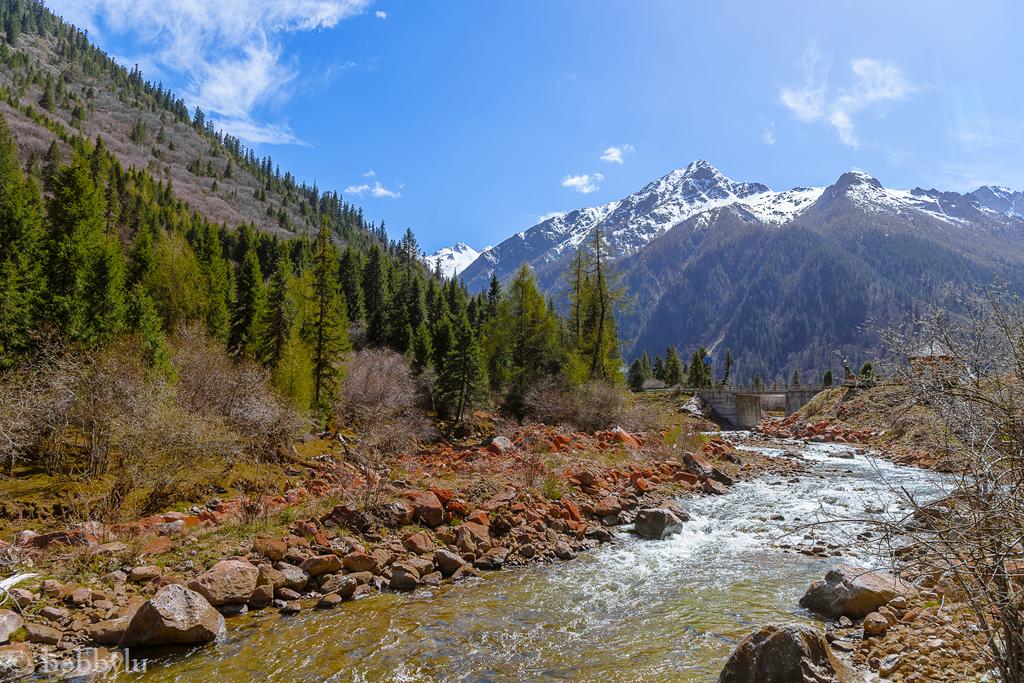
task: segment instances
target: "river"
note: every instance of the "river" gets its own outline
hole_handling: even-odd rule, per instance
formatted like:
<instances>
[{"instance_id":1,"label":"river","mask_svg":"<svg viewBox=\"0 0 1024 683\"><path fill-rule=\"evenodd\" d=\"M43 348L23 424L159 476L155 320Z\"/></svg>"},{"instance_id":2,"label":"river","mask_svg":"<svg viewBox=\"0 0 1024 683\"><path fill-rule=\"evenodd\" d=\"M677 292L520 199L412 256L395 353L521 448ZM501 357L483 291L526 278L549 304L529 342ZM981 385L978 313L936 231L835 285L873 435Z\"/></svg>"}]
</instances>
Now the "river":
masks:
<instances>
[{"instance_id":1,"label":"river","mask_svg":"<svg viewBox=\"0 0 1024 683\"><path fill-rule=\"evenodd\" d=\"M681 534L662 541L644 541L622 533L616 542L569 562L489 574L481 580L405 595L383 593L327 611L308 610L287 618L270 611L230 619L228 640L193 652L152 660L141 680L157 682L328 681L714 681L730 651L742 637L764 623L811 621L796 603L810 582L821 578L836 558L811 557L778 548L781 543L843 545L843 561L872 565L871 544L863 538L848 546L865 529L857 524L807 529L802 526L822 517L900 513L892 485L927 496L940 485L935 474L860 455L850 459L835 457L846 446L789 444L787 450L799 450L812 469L796 481L772 476L735 485L730 495L682 500L691 517ZM782 457L782 450L760 449L767 454Z\"/></svg>"}]
</instances>

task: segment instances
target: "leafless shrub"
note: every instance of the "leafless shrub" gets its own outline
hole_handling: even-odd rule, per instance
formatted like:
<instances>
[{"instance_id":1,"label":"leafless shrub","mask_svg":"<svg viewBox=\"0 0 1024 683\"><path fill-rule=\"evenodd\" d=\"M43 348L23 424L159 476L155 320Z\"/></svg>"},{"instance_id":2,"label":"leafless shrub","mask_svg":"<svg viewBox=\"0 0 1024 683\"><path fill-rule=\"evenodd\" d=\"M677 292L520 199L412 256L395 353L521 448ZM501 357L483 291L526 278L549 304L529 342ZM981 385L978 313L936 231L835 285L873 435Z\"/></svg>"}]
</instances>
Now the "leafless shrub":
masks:
<instances>
[{"instance_id":1,"label":"leafless shrub","mask_svg":"<svg viewBox=\"0 0 1024 683\"><path fill-rule=\"evenodd\" d=\"M176 387L177 400L182 409L196 415L220 419L245 441L247 450L257 457L266 458L287 447L308 425L271 387L269 372L250 362L235 362L227 355L221 345L207 337L200 327L189 326L181 329L174 340L174 364L177 370L178 381Z\"/></svg>"},{"instance_id":2,"label":"leafless shrub","mask_svg":"<svg viewBox=\"0 0 1024 683\"><path fill-rule=\"evenodd\" d=\"M348 363L336 409L337 418L344 425L352 427L358 435L358 446L354 455L360 465L366 490L364 504L369 506L376 503L380 487L386 480L380 471L385 461L392 456L412 449L419 440L430 436L432 428L421 407L422 398L419 386L403 357L392 351L381 349L365 349L356 353Z\"/></svg>"},{"instance_id":3,"label":"leafless shrub","mask_svg":"<svg viewBox=\"0 0 1024 683\"><path fill-rule=\"evenodd\" d=\"M1024 683L1024 300L1002 288L993 288L964 300L961 313L954 317L940 309L931 310L905 328L884 330L882 337L893 354L887 363L894 381L904 388L910 406L926 406L936 417L932 444L955 466L956 473L946 480L946 496L926 503L899 491L912 513L883 523L889 537L911 541L908 549L897 553L902 559L902 569L918 575L946 576L959 590L987 640L989 653L1004 683Z\"/></svg>"},{"instance_id":4,"label":"leafless shrub","mask_svg":"<svg viewBox=\"0 0 1024 683\"><path fill-rule=\"evenodd\" d=\"M524 398L527 416L544 424L560 425L591 432L618 426L631 430L642 430L650 428L653 418L637 403L626 389L604 382L589 382L577 387L567 387L553 379L540 381L527 391Z\"/></svg>"}]
</instances>

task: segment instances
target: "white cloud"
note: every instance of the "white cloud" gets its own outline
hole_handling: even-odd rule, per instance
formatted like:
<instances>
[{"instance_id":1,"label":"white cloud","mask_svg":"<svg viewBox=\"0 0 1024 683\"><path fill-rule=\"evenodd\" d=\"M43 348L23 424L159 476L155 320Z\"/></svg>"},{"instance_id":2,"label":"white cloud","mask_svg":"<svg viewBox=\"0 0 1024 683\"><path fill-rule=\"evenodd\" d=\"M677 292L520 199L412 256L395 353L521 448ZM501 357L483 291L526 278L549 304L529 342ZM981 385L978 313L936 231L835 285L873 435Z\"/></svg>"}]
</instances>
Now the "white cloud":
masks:
<instances>
[{"instance_id":1,"label":"white cloud","mask_svg":"<svg viewBox=\"0 0 1024 683\"><path fill-rule=\"evenodd\" d=\"M380 198L400 198L402 194L398 191L389 189L376 180L373 185L367 184L354 185L346 187L343 191L343 194L361 196L368 194L373 197Z\"/></svg>"},{"instance_id":2,"label":"white cloud","mask_svg":"<svg viewBox=\"0 0 1024 683\"><path fill-rule=\"evenodd\" d=\"M837 90L835 97L829 97L829 90L826 76L822 67L822 59L817 47L812 44L807 49L802 59L803 81L799 87L781 89L780 100L800 121L807 123L823 121L834 128L843 144L855 148L860 144L855 128L854 115L874 105L905 99L915 90L897 66L876 59L862 58L852 60L849 65L854 79L850 84Z\"/></svg>"},{"instance_id":3,"label":"white cloud","mask_svg":"<svg viewBox=\"0 0 1024 683\"><path fill-rule=\"evenodd\" d=\"M387 12L386 12L382 10L377 10L374 14L376 18L383 20L387 18L388 16Z\"/></svg>"},{"instance_id":4,"label":"white cloud","mask_svg":"<svg viewBox=\"0 0 1024 683\"><path fill-rule=\"evenodd\" d=\"M604 151L600 158L602 160L611 163L623 164L624 162L623 155L634 151L634 146L627 144L616 146L611 146Z\"/></svg>"},{"instance_id":5,"label":"white cloud","mask_svg":"<svg viewBox=\"0 0 1024 683\"><path fill-rule=\"evenodd\" d=\"M605 179L602 173L593 173L589 174L571 175L564 178L561 184L564 187L573 189L583 194L588 194L597 191L600 183Z\"/></svg>"},{"instance_id":6,"label":"white cloud","mask_svg":"<svg viewBox=\"0 0 1024 683\"><path fill-rule=\"evenodd\" d=\"M185 79L183 94L189 104L201 107L218 126L251 142L296 143L297 139L283 123L261 123L257 114L259 107L279 103L290 95L289 85L295 77L295 63L285 57L277 38L284 34L310 31L335 27L340 21L364 12L372 0L176 0L51 0L48 4L59 14L96 34L104 31L131 36L150 63L163 75L177 74Z\"/></svg>"},{"instance_id":7,"label":"white cloud","mask_svg":"<svg viewBox=\"0 0 1024 683\"><path fill-rule=\"evenodd\" d=\"M774 145L776 141L775 134L775 126L774 122L770 122L764 129L761 138L765 145Z\"/></svg>"},{"instance_id":8,"label":"white cloud","mask_svg":"<svg viewBox=\"0 0 1024 683\"><path fill-rule=\"evenodd\" d=\"M371 168L362 174L362 177L369 178L375 177L376 176L376 172Z\"/></svg>"}]
</instances>

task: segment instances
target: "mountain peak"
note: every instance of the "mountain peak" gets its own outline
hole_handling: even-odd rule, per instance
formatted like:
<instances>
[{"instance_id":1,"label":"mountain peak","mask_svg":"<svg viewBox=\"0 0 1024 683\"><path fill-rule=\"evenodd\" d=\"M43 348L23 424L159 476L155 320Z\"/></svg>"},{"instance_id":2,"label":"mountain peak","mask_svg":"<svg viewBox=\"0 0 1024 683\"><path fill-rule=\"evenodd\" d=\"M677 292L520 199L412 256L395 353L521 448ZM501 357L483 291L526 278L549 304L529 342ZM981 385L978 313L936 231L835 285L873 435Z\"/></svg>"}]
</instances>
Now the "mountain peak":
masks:
<instances>
[{"instance_id":1,"label":"mountain peak","mask_svg":"<svg viewBox=\"0 0 1024 683\"><path fill-rule=\"evenodd\" d=\"M877 188L882 188L882 185L875 177L868 173L860 170L852 170L842 174L835 184L835 187L845 189L860 185L867 185Z\"/></svg>"}]
</instances>

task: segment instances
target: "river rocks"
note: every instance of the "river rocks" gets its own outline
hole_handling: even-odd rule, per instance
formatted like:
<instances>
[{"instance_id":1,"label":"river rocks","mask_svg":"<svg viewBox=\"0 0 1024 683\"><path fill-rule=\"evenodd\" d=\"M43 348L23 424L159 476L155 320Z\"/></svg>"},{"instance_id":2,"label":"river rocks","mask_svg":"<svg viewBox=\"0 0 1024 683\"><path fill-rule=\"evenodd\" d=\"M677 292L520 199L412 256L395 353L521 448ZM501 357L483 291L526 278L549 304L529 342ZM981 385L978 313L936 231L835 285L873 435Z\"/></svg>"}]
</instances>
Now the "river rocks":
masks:
<instances>
[{"instance_id":1,"label":"river rocks","mask_svg":"<svg viewBox=\"0 0 1024 683\"><path fill-rule=\"evenodd\" d=\"M866 637L877 636L884 635L890 625L888 619L878 612L872 612L864 617L862 625L863 630Z\"/></svg>"},{"instance_id":2,"label":"river rocks","mask_svg":"<svg viewBox=\"0 0 1024 683\"><path fill-rule=\"evenodd\" d=\"M372 555L361 551L356 551L346 554L342 559L343 565L345 569L351 572L376 572L378 565L378 559Z\"/></svg>"},{"instance_id":3,"label":"river rocks","mask_svg":"<svg viewBox=\"0 0 1024 683\"><path fill-rule=\"evenodd\" d=\"M340 596L344 599L350 598L355 591L358 584L358 581L350 575L336 574L331 575L326 575L320 583L320 592L327 594L334 593Z\"/></svg>"},{"instance_id":4,"label":"river rocks","mask_svg":"<svg viewBox=\"0 0 1024 683\"><path fill-rule=\"evenodd\" d=\"M0 646L0 680L6 681L31 676L35 670L35 663L28 645L24 643L15 643L10 645Z\"/></svg>"},{"instance_id":5,"label":"river rocks","mask_svg":"<svg viewBox=\"0 0 1024 683\"><path fill-rule=\"evenodd\" d=\"M68 609L52 606L47 606L40 609L38 613L40 616L51 621L58 622L62 621L68 617L69 613Z\"/></svg>"},{"instance_id":6,"label":"river rocks","mask_svg":"<svg viewBox=\"0 0 1024 683\"><path fill-rule=\"evenodd\" d=\"M152 599L142 604L130 621L121 643L123 647L194 644L210 642L226 634L225 618L199 593L177 584L162 587Z\"/></svg>"},{"instance_id":7,"label":"river rocks","mask_svg":"<svg viewBox=\"0 0 1024 683\"><path fill-rule=\"evenodd\" d=\"M575 553L566 541L562 540L559 540L554 547L554 552L557 558L563 560L570 560L575 558Z\"/></svg>"},{"instance_id":8,"label":"river rocks","mask_svg":"<svg viewBox=\"0 0 1024 683\"><path fill-rule=\"evenodd\" d=\"M274 587L268 583L256 586L247 603L248 608L255 610L265 609L272 603L274 596Z\"/></svg>"},{"instance_id":9,"label":"river rocks","mask_svg":"<svg viewBox=\"0 0 1024 683\"><path fill-rule=\"evenodd\" d=\"M650 539L661 540L682 530L684 520L671 510L661 508L639 509L634 524L634 532L643 537Z\"/></svg>"},{"instance_id":10,"label":"river rocks","mask_svg":"<svg viewBox=\"0 0 1024 683\"><path fill-rule=\"evenodd\" d=\"M277 563L276 568L284 577L285 582L283 587L295 591L302 591L306 586L309 580L310 576L306 571L299 567L286 563Z\"/></svg>"},{"instance_id":11,"label":"river rocks","mask_svg":"<svg viewBox=\"0 0 1024 683\"><path fill-rule=\"evenodd\" d=\"M456 553L446 549L439 549L434 551L433 556L433 561L444 577L450 577L467 563Z\"/></svg>"},{"instance_id":12,"label":"river rocks","mask_svg":"<svg viewBox=\"0 0 1024 683\"><path fill-rule=\"evenodd\" d=\"M330 609L338 606L343 602L344 598L336 593L330 593L321 597L316 606L317 609Z\"/></svg>"},{"instance_id":13,"label":"river rocks","mask_svg":"<svg viewBox=\"0 0 1024 683\"><path fill-rule=\"evenodd\" d=\"M704 492L713 495L724 495L730 493L730 489L728 485L714 479L707 479L703 481L702 486Z\"/></svg>"},{"instance_id":14,"label":"river rocks","mask_svg":"<svg viewBox=\"0 0 1024 683\"><path fill-rule=\"evenodd\" d=\"M430 536L424 532L415 532L407 535L403 540L403 547L410 552L420 555L426 554L432 552L434 548L434 544Z\"/></svg>"},{"instance_id":15,"label":"river rocks","mask_svg":"<svg viewBox=\"0 0 1024 683\"><path fill-rule=\"evenodd\" d=\"M132 618L131 616L125 616L101 621L88 625L85 630L85 634L90 641L101 646L114 646L119 644L122 640Z\"/></svg>"},{"instance_id":16,"label":"river rocks","mask_svg":"<svg viewBox=\"0 0 1024 683\"><path fill-rule=\"evenodd\" d=\"M222 560L214 565L210 570L199 575L189 582L188 587L203 596L212 606L239 605L247 603L256 587L259 574L257 567L246 561L238 560Z\"/></svg>"},{"instance_id":17,"label":"river rocks","mask_svg":"<svg viewBox=\"0 0 1024 683\"><path fill-rule=\"evenodd\" d=\"M456 532L456 540L455 544L460 551L464 553L472 553L478 550L486 551L491 546L489 531L488 527L472 522L467 521L460 525Z\"/></svg>"},{"instance_id":18,"label":"river rocks","mask_svg":"<svg viewBox=\"0 0 1024 683\"><path fill-rule=\"evenodd\" d=\"M784 626L768 625L744 638L728 659L718 679L719 683L841 683L849 680L845 669L832 654L823 636L809 626L793 624Z\"/></svg>"},{"instance_id":19,"label":"river rocks","mask_svg":"<svg viewBox=\"0 0 1024 683\"><path fill-rule=\"evenodd\" d=\"M419 575L414 568L400 564L393 567L389 587L394 590L401 591L407 591L415 589L419 584Z\"/></svg>"},{"instance_id":20,"label":"river rocks","mask_svg":"<svg viewBox=\"0 0 1024 683\"><path fill-rule=\"evenodd\" d=\"M311 557L302 562L300 568L313 578L322 574L333 573L340 571L343 567L342 560L335 555L330 554Z\"/></svg>"},{"instance_id":21,"label":"river rocks","mask_svg":"<svg viewBox=\"0 0 1024 683\"><path fill-rule=\"evenodd\" d=\"M276 591L286 586L287 580L284 573L268 565L262 565L258 567L257 588L264 585L270 585L272 592Z\"/></svg>"},{"instance_id":22,"label":"river rocks","mask_svg":"<svg viewBox=\"0 0 1024 683\"><path fill-rule=\"evenodd\" d=\"M897 596L906 596L915 592L912 587L893 575L883 572L862 570L841 564L835 567L828 573L823 581L814 582L799 601L800 606L833 620L846 615L852 619L863 618Z\"/></svg>"},{"instance_id":23,"label":"river rocks","mask_svg":"<svg viewBox=\"0 0 1024 683\"><path fill-rule=\"evenodd\" d=\"M900 667L903 660L902 655L898 653L892 653L881 659L879 663L878 670L879 675L884 678L890 678Z\"/></svg>"},{"instance_id":24,"label":"river rocks","mask_svg":"<svg viewBox=\"0 0 1024 683\"><path fill-rule=\"evenodd\" d=\"M413 508L413 518L430 527L436 527L442 525L444 514L444 509L440 501L433 492L425 491L408 491L402 494L409 502Z\"/></svg>"},{"instance_id":25,"label":"river rocks","mask_svg":"<svg viewBox=\"0 0 1024 683\"><path fill-rule=\"evenodd\" d=\"M24 621L22 617L16 613L12 611L4 609L0 609L0 643L5 643L9 641L11 636L24 625Z\"/></svg>"},{"instance_id":26,"label":"river rocks","mask_svg":"<svg viewBox=\"0 0 1024 683\"><path fill-rule=\"evenodd\" d=\"M45 625L33 623L26 623L24 627L26 634L26 640L31 643L53 645L57 645L63 637L63 633L59 630Z\"/></svg>"},{"instance_id":27,"label":"river rocks","mask_svg":"<svg viewBox=\"0 0 1024 683\"><path fill-rule=\"evenodd\" d=\"M494 547L489 550L482 556L473 562L474 566L479 569L492 570L497 570L502 568L509 554L509 549L502 547Z\"/></svg>"}]
</instances>

